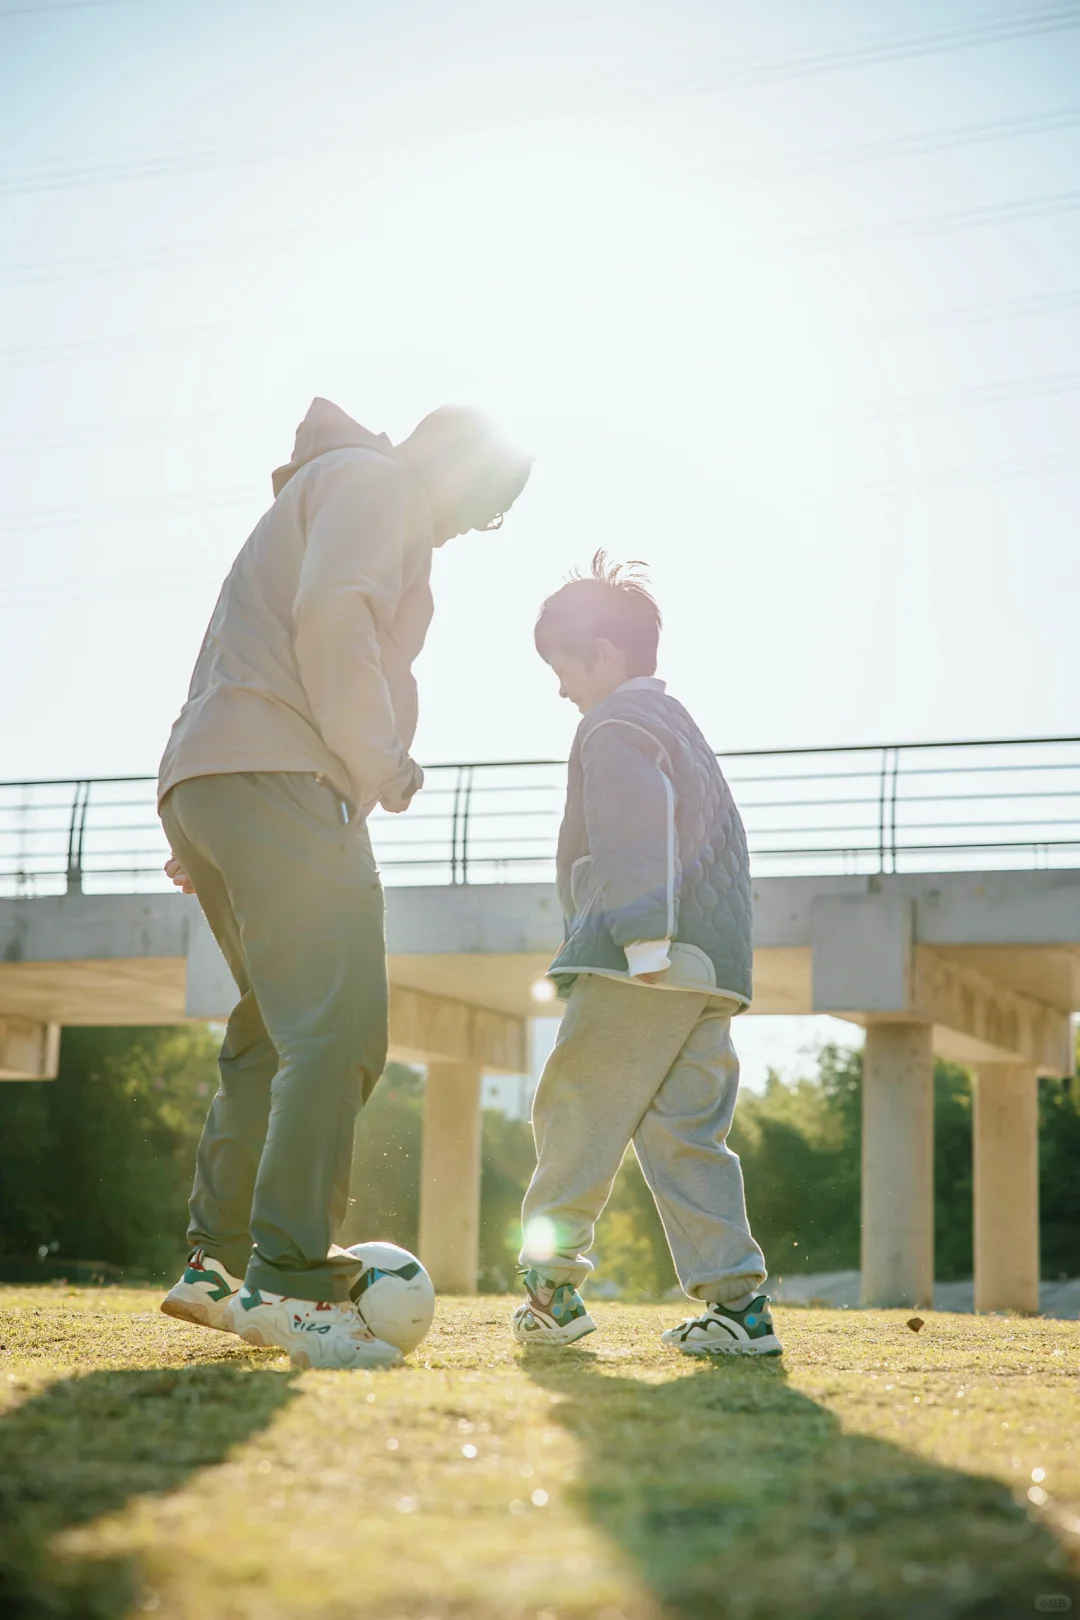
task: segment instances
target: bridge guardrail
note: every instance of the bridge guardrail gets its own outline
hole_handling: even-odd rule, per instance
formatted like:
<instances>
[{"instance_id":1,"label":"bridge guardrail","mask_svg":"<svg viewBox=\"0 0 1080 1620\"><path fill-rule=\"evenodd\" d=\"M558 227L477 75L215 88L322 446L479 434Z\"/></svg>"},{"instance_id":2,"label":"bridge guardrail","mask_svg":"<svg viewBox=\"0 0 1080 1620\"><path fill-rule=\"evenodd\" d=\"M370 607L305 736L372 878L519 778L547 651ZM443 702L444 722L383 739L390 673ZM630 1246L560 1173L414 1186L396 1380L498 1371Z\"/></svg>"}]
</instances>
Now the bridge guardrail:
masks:
<instances>
[{"instance_id":1,"label":"bridge guardrail","mask_svg":"<svg viewBox=\"0 0 1080 1620\"><path fill-rule=\"evenodd\" d=\"M718 756L744 815L754 870L761 875L1080 866L1080 736L732 752ZM428 767L425 787L407 814L395 817L376 810L370 821L373 843L387 882L452 883L550 880L565 788L565 763L542 760L458 763ZM154 778L129 776L0 783L0 896L72 892L142 892L168 889L161 867L169 851L155 811Z\"/></svg>"}]
</instances>

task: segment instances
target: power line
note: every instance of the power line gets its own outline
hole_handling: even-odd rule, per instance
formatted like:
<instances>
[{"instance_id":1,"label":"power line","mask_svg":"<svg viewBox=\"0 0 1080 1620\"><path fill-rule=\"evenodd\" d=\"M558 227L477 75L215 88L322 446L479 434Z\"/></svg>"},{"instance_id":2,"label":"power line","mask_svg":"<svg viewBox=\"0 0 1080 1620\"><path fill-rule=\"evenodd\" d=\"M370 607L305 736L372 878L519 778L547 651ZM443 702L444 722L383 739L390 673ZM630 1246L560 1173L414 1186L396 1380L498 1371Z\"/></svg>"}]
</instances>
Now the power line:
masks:
<instances>
[{"instance_id":1,"label":"power line","mask_svg":"<svg viewBox=\"0 0 1080 1620\"><path fill-rule=\"evenodd\" d=\"M762 165L763 171L800 173L815 172L862 163L934 153L967 145L992 143L1073 128L1080 124L1080 108L1065 108L1051 113L1006 118L934 131L921 132L845 147L830 148ZM756 172L757 166L747 165L748 172Z\"/></svg>"},{"instance_id":2,"label":"power line","mask_svg":"<svg viewBox=\"0 0 1080 1620\"><path fill-rule=\"evenodd\" d=\"M915 312L910 314L857 321L838 327L835 334L844 338L869 336L877 332L921 332L1064 312L1080 306L1080 289L1073 288L978 304ZM167 328L145 333L0 348L0 367L13 367L100 354L107 356L181 344L212 343L266 335L267 327L219 323L212 325ZM6 435L0 438L0 455L40 448L86 445L202 430L214 425L235 423L242 419L237 413L220 414L157 425L139 424L120 431L90 427L70 433Z\"/></svg>"},{"instance_id":3,"label":"power line","mask_svg":"<svg viewBox=\"0 0 1080 1620\"><path fill-rule=\"evenodd\" d=\"M90 522L121 521L149 516L160 518L167 514L186 515L200 514L235 506L250 506L261 501L264 506L269 502L261 493L248 486L213 489L200 494L169 496L156 500L141 499L114 503L83 503L76 505L48 508L40 511L22 512L0 516L0 529L14 531L66 526Z\"/></svg>"},{"instance_id":4,"label":"power line","mask_svg":"<svg viewBox=\"0 0 1080 1620\"><path fill-rule=\"evenodd\" d=\"M64 432L41 431L0 436L0 455L22 455L39 451L50 452L59 448L75 448L167 438L171 436L196 435L235 425L246 419L240 414L235 413L209 413L205 416L125 425L121 428L83 427Z\"/></svg>"},{"instance_id":5,"label":"power line","mask_svg":"<svg viewBox=\"0 0 1080 1620\"><path fill-rule=\"evenodd\" d=\"M272 253L295 251L311 240L321 239L331 233L324 231L284 236L239 238L213 246L168 248L155 253L124 255L101 255L41 262L30 261L0 269L0 285L26 285L75 279L88 276L194 266L245 257L261 250Z\"/></svg>"},{"instance_id":6,"label":"power line","mask_svg":"<svg viewBox=\"0 0 1080 1620\"><path fill-rule=\"evenodd\" d=\"M0 285L25 285L97 275L183 267L247 256L261 249L276 253L299 250L309 242L343 234L340 227L325 227L315 232L273 238L261 237L240 238L214 246L178 248L127 256L105 255L57 260L47 263L26 262L0 269ZM778 240L777 246L819 246L824 248L918 238L1065 214L1080 209L1080 189L904 220L840 228L823 232L809 232Z\"/></svg>"},{"instance_id":7,"label":"power line","mask_svg":"<svg viewBox=\"0 0 1080 1620\"><path fill-rule=\"evenodd\" d=\"M129 594L133 591L168 589L173 593L179 588L203 589L203 583L189 575L171 574L157 576L132 574L100 578L88 578L51 582L0 591L0 612L42 605L57 606L74 604L107 596Z\"/></svg>"},{"instance_id":8,"label":"power line","mask_svg":"<svg viewBox=\"0 0 1080 1620\"><path fill-rule=\"evenodd\" d=\"M918 332L940 330L1001 320L1036 316L1070 310L1080 305L1080 288L1022 296L1007 300L915 312L910 314L851 324L843 329L846 335L868 335L876 331Z\"/></svg>"},{"instance_id":9,"label":"power line","mask_svg":"<svg viewBox=\"0 0 1080 1620\"><path fill-rule=\"evenodd\" d=\"M733 69L713 81L719 86L738 83L758 83L843 70L1010 40L1074 28L1080 24L1080 10L1072 4L1052 7L1035 16L1028 10L995 18L974 26L951 27L930 33L909 35L835 51L763 62Z\"/></svg>"},{"instance_id":10,"label":"power line","mask_svg":"<svg viewBox=\"0 0 1080 1620\"><path fill-rule=\"evenodd\" d=\"M971 466L929 471L917 475L889 476L867 481L860 486L860 492L868 496L889 496L932 489L987 484L1062 474L1073 475L1080 473L1080 458L1071 452L1051 452L1044 455Z\"/></svg>"},{"instance_id":11,"label":"power line","mask_svg":"<svg viewBox=\"0 0 1080 1620\"><path fill-rule=\"evenodd\" d=\"M42 0L32 6L11 7L0 10L0 20L21 16L37 16L44 13L90 9L94 9L117 4L131 4L134 0Z\"/></svg>"},{"instance_id":12,"label":"power line","mask_svg":"<svg viewBox=\"0 0 1080 1620\"><path fill-rule=\"evenodd\" d=\"M267 328L223 323L212 325L168 328L141 334L129 334L111 338L92 338L0 348L0 366L10 367L101 354L109 355L161 347L167 348L175 344L220 343L242 337L267 335Z\"/></svg>"},{"instance_id":13,"label":"power line","mask_svg":"<svg viewBox=\"0 0 1080 1620\"><path fill-rule=\"evenodd\" d=\"M864 410L864 416L873 420L910 412L914 410L959 409L1051 397L1073 392L1080 387L1080 370L1040 378L1012 379L997 383L987 383L956 389L943 390L880 401Z\"/></svg>"},{"instance_id":14,"label":"power line","mask_svg":"<svg viewBox=\"0 0 1080 1620\"><path fill-rule=\"evenodd\" d=\"M1071 29L1080 25L1080 8L1071 4L1054 6L1033 17L1028 11L993 19L972 27L957 27L832 51L749 64L706 79L689 80L657 86L648 97L705 93L740 83L751 84L809 75ZM117 160L110 163L44 171L22 177L0 177L0 195L155 176L221 166L229 162L259 162L305 155L318 155L340 147L343 132L338 131L305 141L203 149L146 159ZM1069 127L1078 121L1075 109L967 127L937 135L905 137L796 159L792 167L798 171L877 157L940 149L946 146ZM127 0L68 0L68 4L0 12L0 16L28 14L35 10L81 9L81 5L123 3ZM606 99L640 101L640 91Z\"/></svg>"},{"instance_id":15,"label":"power line","mask_svg":"<svg viewBox=\"0 0 1080 1620\"><path fill-rule=\"evenodd\" d=\"M1070 452L1051 452L1044 455L942 470L845 482L828 489L807 485L805 492L816 496L847 492L857 496L874 497L957 485L989 483L1028 477L1080 473L1080 459ZM241 505L267 504L262 493L249 488L209 490L202 495L174 497L163 502L90 503L40 512L0 516L0 529L11 530L52 527L139 518L148 514L160 517L170 512L200 515ZM58 582L54 590L65 594L69 589L101 590L156 581L140 575L126 575L102 582L91 580ZM941 394L888 403L864 415L891 414L890 407L931 403L983 403L967 399L973 390L957 390L954 395ZM52 599L52 586L43 585L0 591L0 605L22 605L24 600ZM1080 372L1062 378L1071 390L1080 387ZM999 397L1036 397L1034 392Z\"/></svg>"},{"instance_id":16,"label":"power line","mask_svg":"<svg viewBox=\"0 0 1080 1620\"><path fill-rule=\"evenodd\" d=\"M793 244L829 246L919 239L931 236L1065 214L1080 209L1080 190L1071 190L973 208L863 226L842 227L826 232L812 232L792 239Z\"/></svg>"},{"instance_id":17,"label":"power line","mask_svg":"<svg viewBox=\"0 0 1080 1620\"><path fill-rule=\"evenodd\" d=\"M126 159L92 165L51 169L22 176L0 174L0 195L18 195L221 169L231 166L306 159L347 150L346 142L361 143L362 131L334 130L310 139L250 145L210 147L140 159ZM1080 122L1080 108L1065 108L1043 114L1018 116L914 134L734 166L724 176L816 172L863 163L932 153L968 145L1022 138L1076 127ZM446 120L427 119L422 127L432 129Z\"/></svg>"}]
</instances>

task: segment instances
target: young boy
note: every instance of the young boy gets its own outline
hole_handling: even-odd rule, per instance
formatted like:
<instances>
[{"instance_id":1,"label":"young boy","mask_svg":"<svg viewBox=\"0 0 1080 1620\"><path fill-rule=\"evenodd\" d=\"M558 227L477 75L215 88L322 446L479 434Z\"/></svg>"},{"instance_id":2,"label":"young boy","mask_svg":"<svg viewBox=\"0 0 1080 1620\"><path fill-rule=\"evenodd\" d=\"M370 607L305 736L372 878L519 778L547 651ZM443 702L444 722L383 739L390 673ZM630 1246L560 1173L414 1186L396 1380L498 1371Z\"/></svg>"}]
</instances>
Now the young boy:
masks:
<instances>
[{"instance_id":1,"label":"young boy","mask_svg":"<svg viewBox=\"0 0 1080 1620\"><path fill-rule=\"evenodd\" d=\"M527 1298L513 1314L513 1334L519 1341L568 1345L596 1328L577 1289L589 1272L595 1225L630 1141L658 1206L681 1285L702 1310L663 1334L663 1341L687 1354L778 1354L782 1350L769 1313L763 1256L748 1227L740 1161L726 1143L739 1088L729 1023L751 1000L751 899L748 856L742 823L715 756L689 714L655 677L661 613L633 566L610 566L598 551L589 577L574 579L544 602L535 629L536 647L583 716L571 751L567 806L559 838L557 873L567 937L549 972L568 1002L559 1035L536 1091L533 1117L538 1163L524 1202L522 1264Z\"/></svg>"}]
</instances>

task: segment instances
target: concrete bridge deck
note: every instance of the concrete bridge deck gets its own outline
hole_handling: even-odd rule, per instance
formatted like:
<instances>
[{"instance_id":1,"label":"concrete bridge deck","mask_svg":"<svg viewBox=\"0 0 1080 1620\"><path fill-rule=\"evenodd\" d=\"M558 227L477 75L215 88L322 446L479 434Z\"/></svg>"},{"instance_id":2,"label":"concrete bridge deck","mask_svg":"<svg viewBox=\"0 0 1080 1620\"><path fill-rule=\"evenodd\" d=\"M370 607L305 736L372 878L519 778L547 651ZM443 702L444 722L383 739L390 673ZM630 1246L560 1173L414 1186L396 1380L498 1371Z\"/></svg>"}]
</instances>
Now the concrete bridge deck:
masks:
<instances>
[{"instance_id":1,"label":"concrete bridge deck","mask_svg":"<svg viewBox=\"0 0 1080 1620\"><path fill-rule=\"evenodd\" d=\"M1037 1077L1073 1072L1072 1016L1080 1001L1080 738L753 753L722 759L746 817L754 868L755 1014L833 1013L866 1027L863 1104L863 1283L867 1303L929 1304L933 1280L933 1061L936 1053L971 1066L975 1077L974 1162L976 1299L980 1308L1038 1309ZM536 996L563 929L553 888L545 881L505 881L550 875L564 768L542 762L436 767L410 816L371 821L374 844L388 878L387 913L393 1055L428 1064L421 1206L421 1249L440 1287L468 1289L475 1280L478 1224L480 1097L482 1071L524 1072L528 1017L557 1010ZM234 998L232 983L195 901L172 893L83 893L161 884L162 837L148 778L0 786L0 899L0 1078L46 1079L55 1072L60 1026L224 1019Z\"/></svg>"},{"instance_id":2,"label":"concrete bridge deck","mask_svg":"<svg viewBox=\"0 0 1080 1620\"><path fill-rule=\"evenodd\" d=\"M1080 871L999 872L762 879L754 886L756 1013L832 1013L864 1025L863 1282L868 1303L928 1303L933 1285L932 1076L935 1053L972 1065L976 1076L975 1167L976 1292L980 1308L1038 1309L1037 1076L1072 1073L1072 1013L1080 1008ZM421 1230L423 1255L442 1287L467 1289L475 1278L478 1231L480 1084L484 1070L524 1071L526 1019L544 1008L535 995L562 931L554 890L541 883L390 888L386 897L391 987L391 1052L428 1065ZM195 900L175 895L72 895L0 900L0 1075L46 1079L55 1069L60 1025L161 1023L225 1018L233 1000L232 982Z\"/></svg>"},{"instance_id":3,"label":"concrete bridge deck","mask_svg":"<svg viewBox=\"0 0 1080 1620\"><path fill-rule=\"evenodd\" d=\"M931 1024L937 1053L964 1062L1017 1060L1048 1074L1071 1073L1068 1016L1080 1008L1080 871L761 878L754 887L755 995L752 1014L834 1013L862 1024L899 1019ZM142 1024L225 1018L235 997L232 981L193 898L164 895L72 895L0 900L0 1016L56 1024ZM393 989L464 1006L493 1015L491 1028L512 1026L544 1010L535 991L562 936L555 891L547 884L393 887L387 891L387 941Z\"/></svg>"}]
</instances>

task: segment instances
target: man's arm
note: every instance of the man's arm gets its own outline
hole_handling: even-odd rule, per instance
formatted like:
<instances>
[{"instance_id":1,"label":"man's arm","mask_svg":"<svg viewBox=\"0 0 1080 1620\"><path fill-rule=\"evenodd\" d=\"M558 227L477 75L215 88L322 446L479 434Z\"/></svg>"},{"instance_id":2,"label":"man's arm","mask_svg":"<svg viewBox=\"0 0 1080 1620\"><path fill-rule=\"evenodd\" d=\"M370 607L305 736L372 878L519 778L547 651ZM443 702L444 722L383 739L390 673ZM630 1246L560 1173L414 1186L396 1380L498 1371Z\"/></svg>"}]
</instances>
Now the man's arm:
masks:
<instances>
[{"instance_id":1,"label":"man's arm","mask_svg":"<svg viewBox=\"0 0 1080 1620\"><path fill-rule=\"evenodd\" d=\"M602 721L588 735L583 745L584 801L592 870L613 939L626 951L631 975L644 977L668 967L667 946L675 932L677 916L675 799L663 748L647 731L630 722Z\"/></svg>"},{"instance_id":2,"label":"man's arm","mask_svg":"<svg viewBox=\"0 0 1080 1620\"><path fill-rule=\"evenodd\" d=\"M400 599L392 626L381 636L382 664L394 711L397 734L404 747L410 748L415 735L418 717L418 700L417 683L412 671L412 664L422 650L434 610L429 574L425 572L405 592Z\"/></svg>"},{"instance_id":3,"label":"man's arm","mask_svg":"<svg viewBox=\"0 0 1080 1620\"><path fill-rule=\"evenodd\" d=\"M356 804L363 806L381 800L388 809L403 810L423 779L397 735L393 706L381 662L379 629L392 620L400 591L406 515L402 475L393 464L352 460L319 471L314 490L308 495L307 547L294 606L295 646L300 675L322 738L347 768Z\"/></svg>"}]
</instances>

